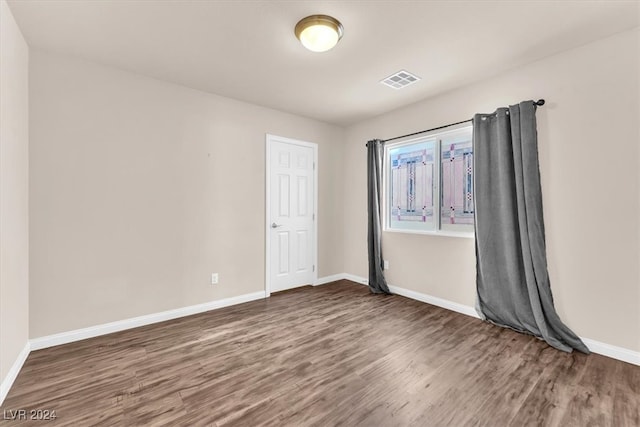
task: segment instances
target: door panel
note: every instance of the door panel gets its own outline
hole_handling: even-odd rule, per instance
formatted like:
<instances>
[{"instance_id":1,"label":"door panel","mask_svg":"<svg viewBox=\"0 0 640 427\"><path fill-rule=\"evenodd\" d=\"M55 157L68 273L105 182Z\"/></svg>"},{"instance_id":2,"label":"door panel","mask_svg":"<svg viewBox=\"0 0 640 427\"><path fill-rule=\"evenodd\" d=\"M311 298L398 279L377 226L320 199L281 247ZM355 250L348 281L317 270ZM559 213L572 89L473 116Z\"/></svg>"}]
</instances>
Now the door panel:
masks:
<instances>
[{"instance_id":1,"label":"door panel","mask_svg":"<svg viewBox=\"0 0 640 427\"><path fill-rule=\"evenodd\" d=\"M313 283L314 271L313 261L315 247L314 208L314 149L309 146L271 140L269 145L270 177L270 243L270 250L271 292Z\"/></svg>"},{"instance_id":2,"label":"door panel","mask_svg":"<svg viewBox=\"0 0 640 427\"><path fill-rule=\"evenodd\" d=\"M290 176L288 175L278 174L279 188L277 194L278 200L278 204L280 208L278 213L278 217L289 217L290 207Z\"/></svg>"},{"instance_id":3,"label":"door panel","mask_svg":"<svg viewBox=\"0 0 640 427\"><path fill-rule=\"evenodd\" d=\"M306 176L298 176L298 180L297 184L298 190L298 198L297 203L298 213L297 211L299 217L306 217L308 212L307 199L307 193L308 189L307 182L308 180Z\"/></svg>"},{"instance_id":4,"label":"door panel","mask_svg":"<svg viewBox=\"0 0 640 427\"><path fill-rule=\"evenodd\" d=\"M278 251L278 259L279 263L278 276L288 275L290 271L289 270L289 255L290 251L289 236L289 232L277 232Z\"/></svg>"},{"instance_id":5,"label":"door panel","mask_svg":"<svg viewBox=\"0 0 640 427\"><path fill-rule=\"evenodd\" d=\"M297 245L298 249L297 254L297 271L300 272L309 271L310 267L308 252L308 234L307 230L297 230Z\"/></svg>"}]
</instances>

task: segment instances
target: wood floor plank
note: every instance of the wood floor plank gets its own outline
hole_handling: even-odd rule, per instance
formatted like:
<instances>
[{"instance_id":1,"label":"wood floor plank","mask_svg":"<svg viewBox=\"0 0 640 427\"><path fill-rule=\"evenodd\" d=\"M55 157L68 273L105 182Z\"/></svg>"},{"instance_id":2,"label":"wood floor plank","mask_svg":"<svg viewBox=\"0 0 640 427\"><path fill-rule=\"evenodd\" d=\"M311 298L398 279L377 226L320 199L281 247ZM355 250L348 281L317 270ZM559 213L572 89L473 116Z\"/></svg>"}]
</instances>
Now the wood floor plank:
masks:
<instances>
[{"instance_id":1,"label":"wood floor plank","mask_svg":"<svg viewBox=\"0 0 640 427\"><path fill-rule=\"evenodd\" d=\"M536 338L500 328L471 317L398 296L371 295L364 286L342 281L318 287L305 287L274 294L270 298L38 351L32 351L2 407L3 419L19 409L55 409L57 417L54 421L0 419L0 426L87 425L150 426L397 426L640 426L640 367L596 355L569 354L557 351Z\"/></svg>"}]
</instances>

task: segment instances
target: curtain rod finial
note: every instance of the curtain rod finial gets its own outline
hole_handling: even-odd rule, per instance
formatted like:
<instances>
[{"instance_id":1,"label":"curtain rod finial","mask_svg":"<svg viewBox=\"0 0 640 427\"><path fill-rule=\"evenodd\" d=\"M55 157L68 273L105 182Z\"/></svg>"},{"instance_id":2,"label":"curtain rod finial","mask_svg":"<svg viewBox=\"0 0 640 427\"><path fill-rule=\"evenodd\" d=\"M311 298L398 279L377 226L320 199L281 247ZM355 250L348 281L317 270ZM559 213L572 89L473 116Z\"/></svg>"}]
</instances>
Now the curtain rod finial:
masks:
<instances>
[{"instance_id":1,"label":"curtain rod finial","mask_svg":"<svg viewBox=\"0 0 640 427\"><path fill-rule=\"evenodd\" d=\"M545 105L545 101L544 99L540 99L536 102L535 103L536 105L541 106Z\"/></svg>"}]
</instances>

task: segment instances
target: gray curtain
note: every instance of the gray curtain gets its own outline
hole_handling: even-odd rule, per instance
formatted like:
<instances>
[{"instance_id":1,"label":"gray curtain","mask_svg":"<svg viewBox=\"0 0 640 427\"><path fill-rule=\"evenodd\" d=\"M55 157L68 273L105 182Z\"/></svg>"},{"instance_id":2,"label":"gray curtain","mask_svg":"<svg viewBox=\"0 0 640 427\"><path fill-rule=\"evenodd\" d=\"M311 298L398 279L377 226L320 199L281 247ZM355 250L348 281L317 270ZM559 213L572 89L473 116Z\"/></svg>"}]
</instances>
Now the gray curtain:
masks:
<instances>
[{"instance_id":1,"label":"gray curtain","mask_svg":"<svg viewBox=\"0 0 640 427\"><path fill-rule=\"evenodd\" d=\"M477 310L482 318L495 324L539 337L555 348L569 352L575 349L588 354L589 351L580 338L561 321L554 307L547 267L542 201L537 146L536 107L531 100L506 108L501 108L492 114L476 114L473 120L476 248L477 262Z\"/></svg>"},{"instance_id":2,"label":"gray curtain","mask_svg":"<svg viewBox=\"0 0 640 427\"><path fill-rule=\"evenodd\" d=\"M383 271L383 259L381 247L381 188L382 166L383 144L382 140L372 140L367 143L367 182L368 186L367 190L368 198L368 248L369 270L369 288L372 293L379 293L390 294Z\"/></svg>"}]
</instances>

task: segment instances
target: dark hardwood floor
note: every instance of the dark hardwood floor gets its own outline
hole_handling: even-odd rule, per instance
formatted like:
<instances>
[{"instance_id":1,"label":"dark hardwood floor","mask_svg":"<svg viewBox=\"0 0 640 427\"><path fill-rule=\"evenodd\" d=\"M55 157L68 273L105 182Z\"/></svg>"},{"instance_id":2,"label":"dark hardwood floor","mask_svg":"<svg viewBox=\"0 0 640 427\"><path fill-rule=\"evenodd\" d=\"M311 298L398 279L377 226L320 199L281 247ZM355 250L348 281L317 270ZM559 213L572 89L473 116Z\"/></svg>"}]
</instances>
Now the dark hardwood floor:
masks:
<instances>
[{"instance_id":1,"label":"dark hardwood floor","mask_svg":"<svg viewBox=\"0 0 640 427\"><path fill-rule=\"evenodd\" d=\"M271 298L34 352L29 357L1 409L4 417L19 409L56 410L56 421L29 421L1 420L0 425L90 425L337 426L640 426L640 367L600 356L562 353L534 338L485 323L480 320L398 296L371 295L365 287L344 281L313 288L307 287L275 294Z\"/></svg>"}]
</instances>

